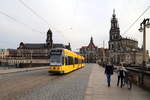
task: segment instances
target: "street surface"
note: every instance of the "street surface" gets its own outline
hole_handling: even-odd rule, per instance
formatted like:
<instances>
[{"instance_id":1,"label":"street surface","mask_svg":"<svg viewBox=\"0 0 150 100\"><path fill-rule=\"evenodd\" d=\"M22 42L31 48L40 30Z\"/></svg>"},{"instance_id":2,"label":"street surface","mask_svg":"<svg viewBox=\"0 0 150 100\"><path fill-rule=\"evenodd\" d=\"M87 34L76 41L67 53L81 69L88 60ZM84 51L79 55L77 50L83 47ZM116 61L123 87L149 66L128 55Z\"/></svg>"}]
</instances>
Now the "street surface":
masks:
<instances>
[{"instance_id":1,"label":"street surface","mask_svg":"<svg viewBox=\"0 0 150 100\"><path fill-rule=\"evenodd\" d=\"M134 85L133 84L133 88L130 90L128 90L126 86L122 88L118 87L117 86L117 76L115 72L112 76L111 83L111 87L108 87L106 81L106 77L104 73L104 68L102 68L102 67L95 64L92 68L92 70L89 80L88 86L86 90L85 96L85 100L150 100L150 92L144 90Z\"/></svg>"},{"instance_id":2,"label":"street surface","mask_svg":"<svg viewBox=\"0 0 150 100\"><path fill-rule=\"evenodd\" d=\"M18 68L4 67L0 67L0 75L5 74L15 73L19 72L23 72L37 70L48 69L48 66L44 66L40 67L36 67L22 68Z\"/></svg>"},{"instance_id":3,"label":"street surface","mask_svg":"<svg viewBox=\"0 0 150 100\"><path fill-rule=\"evenodd\" d=\"M144 90L134 85L132 90L129 90L125 87L121 88L116 86L116 81L117 77L115 73L114 74L112 78L112 81L111 86L109 89L107 86L104 73L104 68L101 67L96 64L87 64L85 68L80 69L65 75L49 75L47 71L47 69L36 70L27 72L23 72L7 74L0 75L0 100L150 100L150 92Z\"/></svg>"},{"instance_id":4,"label":"street surface","mask_svg":"<svg viewBox=\"0 0 150 100\"><path fill-rule=\"evenodd\" d=\"M33 71L27 72L23 72L4 75L0 75L0 100L83 100L84 98L85 92L88 82L89 77L91 70L91 65L87 65L86 67L75 71L65 75L49 75L47 69Z\"/></svg>"}]
</instances>

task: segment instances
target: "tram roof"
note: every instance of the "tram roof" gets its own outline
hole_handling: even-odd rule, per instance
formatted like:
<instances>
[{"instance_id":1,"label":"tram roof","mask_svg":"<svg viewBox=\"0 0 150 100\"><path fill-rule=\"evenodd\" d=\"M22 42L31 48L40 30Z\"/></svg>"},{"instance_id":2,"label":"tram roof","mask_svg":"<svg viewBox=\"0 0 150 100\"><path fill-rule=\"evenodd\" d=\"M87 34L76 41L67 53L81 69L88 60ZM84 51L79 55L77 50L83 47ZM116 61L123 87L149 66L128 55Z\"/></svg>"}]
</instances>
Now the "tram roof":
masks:
<instances>
[{"instance_id":1,"label":"tram roof","mask_svg":"<svg viewBox=\"0 0 150 100\"><path fill-rule=\"evenodd\" d=\"M65 53L66 54L70 56L78 57L79 58L84 59L84 57L74 52L64 48L54 48L51 50L63 50Z\"/></svg>"}]
</instances>

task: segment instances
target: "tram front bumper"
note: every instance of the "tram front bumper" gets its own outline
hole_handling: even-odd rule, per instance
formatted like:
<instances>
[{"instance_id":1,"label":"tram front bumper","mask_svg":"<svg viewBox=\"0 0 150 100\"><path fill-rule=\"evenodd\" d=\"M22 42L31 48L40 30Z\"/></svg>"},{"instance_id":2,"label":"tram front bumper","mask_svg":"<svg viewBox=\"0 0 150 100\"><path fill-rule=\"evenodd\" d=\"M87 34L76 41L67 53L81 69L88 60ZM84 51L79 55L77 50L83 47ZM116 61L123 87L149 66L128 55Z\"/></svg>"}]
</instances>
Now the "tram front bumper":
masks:
<instances>
[{"instance_id":1,"label":"tram front bumper","mask_svg":"<svg viewBox=\"0 0 150 100\"><path fill-rule=\"evenodd\" d=\"M63 71L48 71L48 73L57 74L63 74L65 72Z\"/></svg>"}]
</instances>

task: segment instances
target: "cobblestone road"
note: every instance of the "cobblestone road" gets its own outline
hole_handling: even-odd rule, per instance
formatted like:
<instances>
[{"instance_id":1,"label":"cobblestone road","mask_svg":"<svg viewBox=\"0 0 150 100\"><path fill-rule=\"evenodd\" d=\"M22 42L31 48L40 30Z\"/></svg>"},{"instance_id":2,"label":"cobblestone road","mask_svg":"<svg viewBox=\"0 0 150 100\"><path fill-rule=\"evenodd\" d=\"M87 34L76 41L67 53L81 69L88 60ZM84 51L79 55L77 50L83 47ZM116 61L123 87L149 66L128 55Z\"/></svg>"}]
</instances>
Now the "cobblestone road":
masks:
<instances>
[{"instance_id":1,"label":"cobblestone road","mask_svg":"<svg viewBox=\"0 0 150 100\"><path fill-rule=\"evenodd\" d=\"M91 64L90 64L85 67L81 69L75 71L65 75L49 75L47 72L47 70L41 70L28 72L24 72L12 74L4 75L0 75L0 100L83 100L84 98L85 91L87 86L89 77L91 70Z\"/></svg>"},{"instance_id":2,"label":"cobblestone road","mask_svg":"<svg viewBox=\"0 0 150 100\"><path fill-rule=\"evenodd\" d=\"M150 100L150 93L134 85L132 90L129 90L125 87L121 88L116 86L116 81L117 77L115 73L112 77L111 87L109 89L107 86L105 77L104 72L104 68L101 67L96 64L89 64L83 68L70 73L65 75L49 75L46 69L32 71L26 72L14 73L10 74L0 75L0 100Z\"/></svg>"}]
</instances>

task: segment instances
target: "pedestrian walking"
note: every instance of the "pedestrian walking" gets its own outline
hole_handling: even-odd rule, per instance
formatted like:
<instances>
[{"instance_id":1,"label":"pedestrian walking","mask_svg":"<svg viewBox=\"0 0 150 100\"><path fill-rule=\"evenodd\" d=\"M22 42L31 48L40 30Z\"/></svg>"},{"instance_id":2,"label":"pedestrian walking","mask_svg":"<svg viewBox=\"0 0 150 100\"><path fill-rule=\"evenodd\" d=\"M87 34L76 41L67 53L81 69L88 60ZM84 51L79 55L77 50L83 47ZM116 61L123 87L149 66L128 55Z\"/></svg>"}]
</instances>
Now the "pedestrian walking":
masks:
<instances>
[{"instance_id":1,"label":"pedestrian walking","mask_svg":"<svg viewBox=\"0 0 150 100\"><path fill-rule=\"evenodd\" d=\"M117 86L119 86L119 82L120 84L121 89L123 85L123 81L125 76L125 67L124 69L123 64L120 64L117 69L118 78L117 82Z\"/></svg>"},{"instance_id":2,"label":"pedestrian walking","mask_svg":"<svg viewBox=\"0 0 150 100\"><path fill-rule=\"evenodd\" d=\"M110 87L111 77L112 74L113 76L113 71L114 67L112 63L111 65L110 61L107 65L106 63L105 70L106 77L107 79L108 87Z\"/></svg>"}]
</instances>

